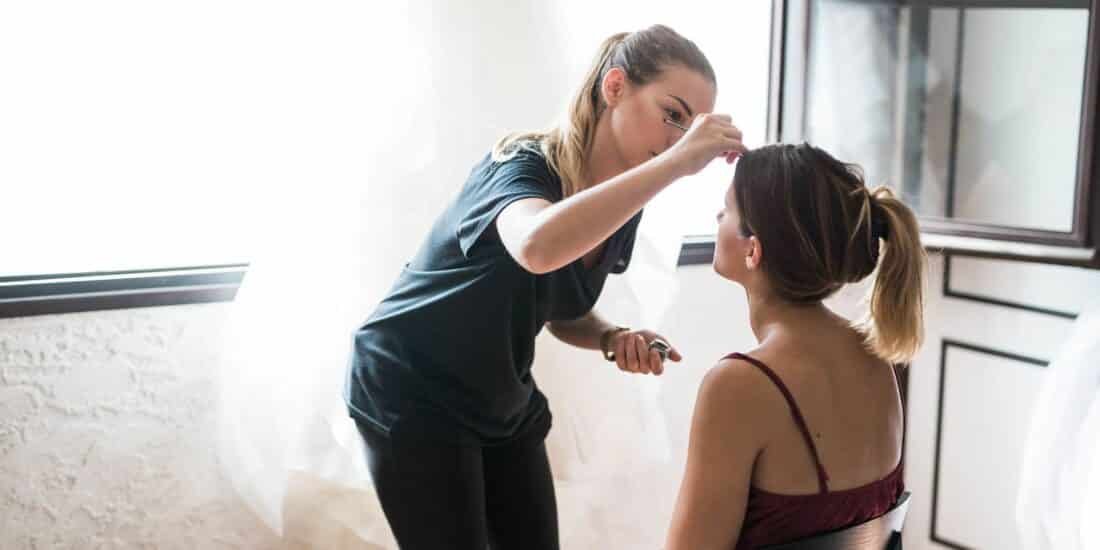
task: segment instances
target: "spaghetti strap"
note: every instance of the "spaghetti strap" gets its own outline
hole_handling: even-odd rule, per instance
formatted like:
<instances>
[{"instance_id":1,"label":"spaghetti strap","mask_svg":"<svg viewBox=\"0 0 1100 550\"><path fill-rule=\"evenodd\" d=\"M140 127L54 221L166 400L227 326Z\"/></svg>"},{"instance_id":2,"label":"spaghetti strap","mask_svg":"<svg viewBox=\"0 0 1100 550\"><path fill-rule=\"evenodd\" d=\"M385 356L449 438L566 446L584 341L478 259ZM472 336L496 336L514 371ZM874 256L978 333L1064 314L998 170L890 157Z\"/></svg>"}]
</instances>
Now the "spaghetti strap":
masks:
<instances>
[{"instance_id":1,"label":"spaghetti strap","mask_svg":"<svg viewBox=\"0 0 1100 550\"><path fill-rule=\"evenodd\" d=\"M788 403L793 417L811 452L816 467L821 493L828 493L828 483L829 478L820 460L817 449L804 418L793 397L789 390L776 373L769 367L759 360L740 353L732 353L724 357L724 359L740 359L753 365L763 372L776 385Z\"/></svg>"}]
</instances>

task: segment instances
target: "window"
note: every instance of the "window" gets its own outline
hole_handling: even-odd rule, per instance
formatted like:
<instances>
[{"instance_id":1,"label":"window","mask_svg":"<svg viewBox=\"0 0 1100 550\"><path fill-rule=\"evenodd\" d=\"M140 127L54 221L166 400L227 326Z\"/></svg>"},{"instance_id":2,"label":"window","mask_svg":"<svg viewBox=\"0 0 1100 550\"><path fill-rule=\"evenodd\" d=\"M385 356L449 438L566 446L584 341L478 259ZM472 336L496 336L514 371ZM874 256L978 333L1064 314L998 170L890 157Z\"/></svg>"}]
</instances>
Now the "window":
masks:
<instances>
[{"instance_id":1,"label":"window","mask_svg":"<svg viewBox=\"0 0 1100 550\"><path fill-rule=\"evenodd\" d=\"M362 64L368 54L363 26L371 7L200 1L174 5L113 0L105 2L3 3L0 12L0 140L0 230L6 247L0 261L0 316L6 316L231 299L250 259L251 230L273 201L286 201L296 186L324 181L361 179L352 162L333 163L331 158L364 148L359 112L370 75L345 68Z\"/></svg>"},{"instance_id":2,"label":"window","mask_svg":"<svg viewBox=\"0 0 1100 550\"><path fill-rule=\"evenodd\" d=\"M1100 267L1100 185L1096 185L1097 27L1095 0L934 0L928 1L782 0L775 3L785 31L776 35L774 47L782 52L772 70L781 83L774 111L780 140L809 140L864 166L870 184L891 183L920 217L926 246L973 255Z\"/></svg>"},{"instance_id":3,"label":"window","mask_svg":"<svg viewBox=\"0 0 1100 550\"><path fill-rule=\"evenodd\" d=\"M430 36L401 44L441 40L432 25L457 25L445 20L458 13L465 24L509 28L534 42L550 37L557 48L500 50L500 39L450 28L446 40L485 40L485 45L453 43L455 55L473 55L463 79L491 71L518 70L526 79L534 69L512 65L547 55L543 96L504 102L474 96L475 83L463 80L432 97L442 118L448 109L485 108L482 124L461 139L463 171L484 151L483 136L542 126L558 108L548 97L568 99L602 37L663 22L696 42L710 58L718 77L718 111L731 113L751 146L766 142L771 6L766 0L718 3L688 0L671 9L663 0L600 2L565 0L551 4L531 0L488 8L425 2L404 8L366 3L334 4L199 1L176 5L110 0L94 5L73 1L47 5L9 3L0 8L0 70L9 84L0 88L0 186L4 208L0 223L7 247L0 261L0 317L230 299L249 265L258 217L271 209L272 202L304 200L328 184L340 190L369 180L362 156L392 129L376 127L382 106L365 101L380 81L375 72L402 68L401 63L379 64L377 43L370 40L380 11ZM659 198L669 231L691 236L685 258L709 261L717 211L732 171L717 163L706 171L673 186ZM392 230L415 230L408 223Z\"/></svg>"}]
</instances>

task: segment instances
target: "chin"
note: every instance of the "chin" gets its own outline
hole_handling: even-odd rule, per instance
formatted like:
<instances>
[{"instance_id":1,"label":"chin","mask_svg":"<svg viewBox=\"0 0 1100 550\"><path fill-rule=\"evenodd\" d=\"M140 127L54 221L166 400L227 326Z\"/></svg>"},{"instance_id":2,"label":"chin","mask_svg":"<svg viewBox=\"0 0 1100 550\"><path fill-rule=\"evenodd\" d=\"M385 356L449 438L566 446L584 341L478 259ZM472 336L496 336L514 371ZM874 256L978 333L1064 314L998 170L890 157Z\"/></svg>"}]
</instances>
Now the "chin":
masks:
<instances>
[{"instance_id":1,"label":"chin","mask_svg":"<svg viewBox=\"0 0 1100 550\"><path fill-rule=\"evenodd\" d=\"M735 283L741 284L741 282L736 271L730 271L723 268L723 262L716 256L712 264L712 268L715 273L724 279L728 280Z\"/></svg>"},{"instance_id":2,"label":"chin","mask_svg":"<svg viewBox=\"0 0 1100 550\"><path fill-rule=\"evenodd\" d=\"M720 261L716 255L712 263L712 268L715 273L724 278L729 279L728 275L725 274L720 265Z\"/></svg>"}]
</instances>

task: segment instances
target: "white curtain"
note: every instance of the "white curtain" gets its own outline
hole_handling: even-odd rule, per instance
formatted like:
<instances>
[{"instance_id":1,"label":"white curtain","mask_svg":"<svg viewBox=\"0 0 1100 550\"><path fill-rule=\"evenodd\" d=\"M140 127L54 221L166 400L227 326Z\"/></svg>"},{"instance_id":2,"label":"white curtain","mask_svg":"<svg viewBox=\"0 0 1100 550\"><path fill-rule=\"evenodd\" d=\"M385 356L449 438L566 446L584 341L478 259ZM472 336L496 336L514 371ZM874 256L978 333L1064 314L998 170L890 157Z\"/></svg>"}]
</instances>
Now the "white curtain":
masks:
<instances>
[{"instance_id":1,"label":"white curtain","mask_svg":"<svg viewBox=\"0 0 1100 550\"><path fill-rule=\"evenodd\" d=\"M290 542L316 548L396 548L372 490L356 430L346 413L340 394L353 329L366 317L423 238L433 220L462 185L470 169L505 131L545 127L561 110L576 83L576 65L585 65L602 35L585 40L583 57L560 6L547 3L499 1L476 3L371 3L362 65L341 68L366 75L364 96L342 126L353 128L342 140L318 130L310 138L336 150L317 154L316 174L292 175L265 198L256 228L257 254L234 303L223 349L220 456L227 478L262 519ZM662 543L679 474L671 465L668 433L657 405L659 379L621 373L594 352L569 349L544 333L539 339L533 373L550 402L556 420L548 442L557 488L562 545L566 548L656 547ZM661 329L663 314L676 295L675 268L681 234L673 230L674 207L654 204L645 216L629 272L610 279L598 309L617 323ZM332 172L323 165L341 154L357 159Z\"/></svg>"},{"instance_id":2,"label":"white curtain","mask_svg":"<svg viewBox=\"0 0 1100 550\"><path fill-rule=\"evenodd\" d=\"M1084 550L1100 548L1100 411L1100 301L1096 303L1077 318L1071 336L1050 365L1036 404L1024 453L1017 503L1017 524L1022 548L1041 550Z\"/></svg>"}]
</instances>

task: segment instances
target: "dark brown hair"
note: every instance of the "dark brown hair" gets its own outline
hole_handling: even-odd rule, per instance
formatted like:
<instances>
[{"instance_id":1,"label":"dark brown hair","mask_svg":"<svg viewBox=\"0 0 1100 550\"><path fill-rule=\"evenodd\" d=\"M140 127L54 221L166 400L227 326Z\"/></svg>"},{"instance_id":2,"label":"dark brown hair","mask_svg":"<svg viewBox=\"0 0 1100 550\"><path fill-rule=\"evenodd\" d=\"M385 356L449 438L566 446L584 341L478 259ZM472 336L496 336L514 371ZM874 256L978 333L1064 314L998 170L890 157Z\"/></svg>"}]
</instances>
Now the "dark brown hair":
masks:
<instances>
[{"instance_id":1,"label":"dark brown hair","mask_svg":"<svg viewBox=\"0 0 1100 550\"><path fill-rule=\"evenodd\" d=\"M908 362L918 349L923 338L923 276L925 256L915 215L885 186L867 189L860 167L839 161L823 150L809 145L777 144L753 150L740 157L733 184L743 235L755 235L763 248L762 267L778 296L794 303L813 303L826 298L847 283L858 282L878 269L870 295L869 314L854 325L864 334L869 350L892 363Z\"/></svg>"}]
</instances>

